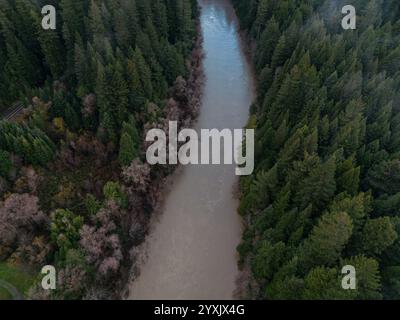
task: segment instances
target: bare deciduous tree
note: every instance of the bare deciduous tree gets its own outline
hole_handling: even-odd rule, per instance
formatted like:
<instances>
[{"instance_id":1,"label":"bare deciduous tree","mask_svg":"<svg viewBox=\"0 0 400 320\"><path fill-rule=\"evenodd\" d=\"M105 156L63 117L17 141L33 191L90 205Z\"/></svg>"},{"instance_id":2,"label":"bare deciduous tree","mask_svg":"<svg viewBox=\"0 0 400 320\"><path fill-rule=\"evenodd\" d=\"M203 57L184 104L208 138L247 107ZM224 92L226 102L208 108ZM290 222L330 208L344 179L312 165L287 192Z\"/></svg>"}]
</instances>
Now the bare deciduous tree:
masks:
<instances>
[{"instance_id":1,"label":"bare deciduous tree","mask_svg":"<svg viewBox=\"0 0 400 320\"><path fill-rule=\"evenodd\" d=\"M48 219L39 208L38 202L38 198L27 194L11 194L0 206L0 252L16 245L23 245L31 243L35 233L39 227L47 226L48 222Z\"/></svg>"},{"instance_id":2,"label":"bare deciduous tree","mask_svg":"<svg viewBox=\"0 0 400 320\"><path fill-rule=\"evenodd\" d=\"M113 221L113 218L120 216L120 211L117 205L113 202L109 202L106 207L101 209L93 219L94 226L84 225L80 233L81 237L80 244L85 254L88 263L94 265L99 273L104 276L117 272L120 266L122 259L121 243L117 234L117 227Z\"/></svg>"}]
</instances>

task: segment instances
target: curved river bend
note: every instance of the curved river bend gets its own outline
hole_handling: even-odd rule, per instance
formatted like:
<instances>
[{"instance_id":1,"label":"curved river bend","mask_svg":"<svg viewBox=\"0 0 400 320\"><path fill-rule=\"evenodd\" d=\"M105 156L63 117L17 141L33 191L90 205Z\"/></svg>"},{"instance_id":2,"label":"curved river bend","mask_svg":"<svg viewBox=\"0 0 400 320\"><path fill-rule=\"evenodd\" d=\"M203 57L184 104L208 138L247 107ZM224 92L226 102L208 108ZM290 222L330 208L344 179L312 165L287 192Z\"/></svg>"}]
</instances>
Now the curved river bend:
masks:
<instances>
[{"instance_id":1,"label":"curved river bend","mask_svg":"<svg viewBox=\"0 0 400 320\"><path fill-rule=\"evenodd\" d=\"M146 242L147 253L148 257L141 267L141 275L130 285L130 299L231 299L236 286L235 281L238 275L236 248L241 238L242 226L240 218L237 213L238 201L234 196L234 188L239 180L235 175L235 167L230 165L214 165L202 166L186 166L172 177L173 185L167 197L161 214ZM249 107L254 97L254 88L251 68L244 53L238 30L238 23L232 6L229 0L198 0L202 8L201 23L204 40L204 70L206 78L200 115L195 129L239 129L244 127L248 118Z\"/></svg>"}]
</instances>

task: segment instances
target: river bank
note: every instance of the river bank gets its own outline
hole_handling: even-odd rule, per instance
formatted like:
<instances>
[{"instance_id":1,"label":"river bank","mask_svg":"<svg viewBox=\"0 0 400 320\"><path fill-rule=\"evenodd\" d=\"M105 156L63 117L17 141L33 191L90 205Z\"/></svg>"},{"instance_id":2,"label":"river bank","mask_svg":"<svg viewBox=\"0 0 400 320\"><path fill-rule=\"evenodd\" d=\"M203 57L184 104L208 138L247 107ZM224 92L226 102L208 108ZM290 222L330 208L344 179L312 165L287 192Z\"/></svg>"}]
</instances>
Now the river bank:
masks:
<instances>
[{"instance_id":1,"label":"river bank","mask_svg":"<svg viewBox=\"0 0 400 320\"><path fill-rule=\"evenodd\" d=\"M198 18L197 25L197 36L188 64L189 75L186 80L182 78L178 81L184 82L184 86L185 94L188 98L184 108L180 108L175 105L172 97L166 107L166 115L162 121L146 129L149 130L155 127L164 128L168 125L169 121L179 121L180 125L189 128L193 126L197 119L200 107L204 81L203 62L203 39L201 31L200 21ZM145 218L145 225L140 226L144 231L145 235L144 240L148 237L151 233L162 210L165 199L168 194L173 183L173 177L181 171L183 167L177 166L160 166L153 168L155 172L152 180L147 182L147 187L148 191L146 195L147 200L152 209L150 217ZM130 248L129 256L131 263L127 264L123 279L121 279L121 298L128 298L129 294L129 287L127 284L132 283L140 274L140 268L144 259L146 241L140 241L142 242ZM147 215L143 212L143 208L137 207L140 216ZM145 154L147 145L145 143L141 151ZM174 88L170 88L170 96L172 96ZM132 224L132 217L127 223Z\"/></svg>"},{"instance_id":2,"label":"river bank","mask_svg":"<svg viewBox=\"0 0 400 320\"><path fill-rule=\"evenodd\" d=\"M236 247L240 241L242 233L242 220L237 214L238 200L235 195L239 179L235 174L234 166L191 166L181 167L170 178L173 183L157 215L154 215L150 233L142 247L142 264L140 273L130 287L129 299L233 299L239 272L237 265ZM203 39L205 84L199 116L194 126L196 130L207 129L242 129L247 123L250 106L254 97L254 83L252 77L252 69L244 51L234 10L229 1L213 1L203 0L199 2L201 9L201 23Z\"/></svg>"}]
</instances>

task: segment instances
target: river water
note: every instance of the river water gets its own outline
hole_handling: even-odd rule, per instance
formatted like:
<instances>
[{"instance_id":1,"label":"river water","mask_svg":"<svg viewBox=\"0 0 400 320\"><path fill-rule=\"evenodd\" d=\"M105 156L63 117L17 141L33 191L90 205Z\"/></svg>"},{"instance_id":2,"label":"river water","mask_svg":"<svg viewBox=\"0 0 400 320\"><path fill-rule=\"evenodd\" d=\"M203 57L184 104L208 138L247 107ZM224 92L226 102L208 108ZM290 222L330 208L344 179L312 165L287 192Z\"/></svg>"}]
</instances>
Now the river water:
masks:
<instances>
[{"instance_id":1,"label":"river water","mask_svg":"<svg viewBox=\"0 0 400 320\"><path fill-rule=\"evenodd\" d=\"M232 299L238 275L236 248L241 239L242 227L241 220L237 213L238 201L233 194L239 178L235 176L235 167L231 165L199 165L184 167L172 176L173 185L165 200L162 212L158 217L146 242L147 257L141 268L140 276L130 285L130 299ZM249 107L254 97L254 86L250 64L246 58L238 31L238 23L232 6L229 0L198 0L202 9L201 18L205 57L204 62L205 84L202 104L199 117L195 129L240 129L245 125L249 114Z\"/></svg>"}]
</instances>

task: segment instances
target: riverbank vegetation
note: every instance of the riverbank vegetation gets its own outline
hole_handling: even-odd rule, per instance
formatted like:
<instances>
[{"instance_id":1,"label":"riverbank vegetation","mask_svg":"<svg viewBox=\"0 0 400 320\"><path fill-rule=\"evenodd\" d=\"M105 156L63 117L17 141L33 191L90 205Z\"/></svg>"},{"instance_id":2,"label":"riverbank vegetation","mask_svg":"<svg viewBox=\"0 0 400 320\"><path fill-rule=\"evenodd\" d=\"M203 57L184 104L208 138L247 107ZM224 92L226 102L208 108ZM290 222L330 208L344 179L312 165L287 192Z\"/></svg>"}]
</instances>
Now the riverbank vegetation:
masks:
<instances>
[{"instance_id":1,"label":"riverbank vegetation","mask_svg":"<svg viewBox=\"0 0 400 320\"><path fill-rule=\"evenodd\" d=\"M252 177L243 179L240 212L247 220L247 227L238 250L241 256L241 265L250 268L252 276L248 287L248 298L264 299L400 299L400 94L400 3L395 0L351 1L357 10L357 30L344 30L341 26L343 1L319 1L233 0L242 26L255 46L254 59L258 80L258 97L253 107L249 126L256 128L256 171ZM343 290L341 282L344 276L341 272L344 265L355 266L357 285L356 290Z\"/></svg>"},{"instance_id":2,"label":"riverbank vegetation","mask_svg":"<svg viewBox=\"0 0 400 320\"><path fill-rule=\"evenodd\" d=\"M29 297L35 299L103 299L119 297L136 257L135 248L144 240L151 212L156 203L162 180L173 169L158 167L151 168L143 162L145 146L142 142L146 131L155 127L164 128L170 119L188 124L194 117L199 104L201 73L201 41L197 24L198 8L195 0L65 0L57 1L5 0L0 2L0 65L5 67L0 70L0 105L9 105L18 100L23 102L26 108L16 122L0 120L0 260L14 266L26 266L37 272L45 265L50 264L56 266L58 289L52 292L42 290L39 284L31 289ZM42 30L40 9L43 4L53 4L57 10L57 30Z\"/></svg>"}]
</instances>

